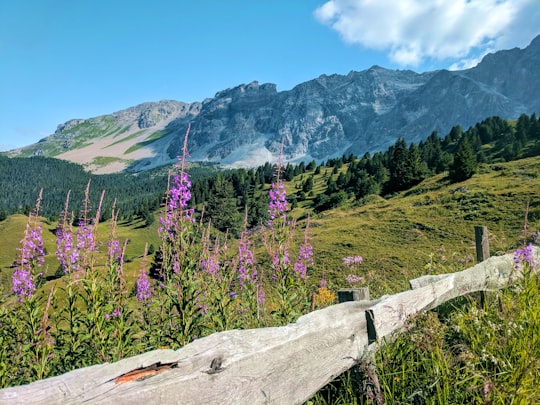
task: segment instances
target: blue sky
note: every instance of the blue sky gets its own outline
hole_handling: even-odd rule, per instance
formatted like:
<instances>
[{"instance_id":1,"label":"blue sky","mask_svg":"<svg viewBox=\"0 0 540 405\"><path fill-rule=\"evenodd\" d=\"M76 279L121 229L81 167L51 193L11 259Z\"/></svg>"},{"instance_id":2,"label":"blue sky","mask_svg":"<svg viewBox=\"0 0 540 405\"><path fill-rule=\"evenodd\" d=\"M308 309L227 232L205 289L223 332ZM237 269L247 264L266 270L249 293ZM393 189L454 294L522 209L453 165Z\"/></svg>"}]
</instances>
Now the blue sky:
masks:
<instances>
[{"instance_id":1,"label":"blue sky","mask_svg":"<svg viewBox=\"0 0 540 405\"><path fill-rule=\"evenodd\" d=\"M54 132L58 124L73 118L87 118L110 113L147 101L170 99L188 102L201 101L221 90L256 80L277 84L278 91L289 90L296 85L324 74L347 74L350 70L362 71L375 64L394 69L411 69L418 72L443 68L459 69L474 66L485 53L516 47L524 48L540 31L540 0L255 0L25 0L9 1L0 1L0 151L30 144Z\"/></svg>"}]
</instances>

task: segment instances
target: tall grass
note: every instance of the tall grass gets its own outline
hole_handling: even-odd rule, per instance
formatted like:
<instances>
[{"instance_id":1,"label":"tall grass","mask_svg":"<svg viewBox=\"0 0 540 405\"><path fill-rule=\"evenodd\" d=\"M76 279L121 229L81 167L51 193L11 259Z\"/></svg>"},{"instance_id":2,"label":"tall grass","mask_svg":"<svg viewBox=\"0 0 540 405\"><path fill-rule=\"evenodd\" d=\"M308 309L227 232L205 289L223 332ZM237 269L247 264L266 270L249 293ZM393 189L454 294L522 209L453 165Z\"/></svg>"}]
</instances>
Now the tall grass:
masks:
<instances>
[{"instance_id":1,"label":"tall grass","mask_svg":"<svg viewBox=\"0 0 540 405\"><path fill-rule=\"evenodd\" d=\"M375 368L359 366L346 373L321 391L307 403L312 404L535 404L540 402L540 276L538 259L532 255L532 244L526 244L515 252L515 272L523 275L519 281L500 291L462 297L445 304L435 310L419 314L408 320L404 331L380 344L375 356Z\"/></svg>"}]
</instances>

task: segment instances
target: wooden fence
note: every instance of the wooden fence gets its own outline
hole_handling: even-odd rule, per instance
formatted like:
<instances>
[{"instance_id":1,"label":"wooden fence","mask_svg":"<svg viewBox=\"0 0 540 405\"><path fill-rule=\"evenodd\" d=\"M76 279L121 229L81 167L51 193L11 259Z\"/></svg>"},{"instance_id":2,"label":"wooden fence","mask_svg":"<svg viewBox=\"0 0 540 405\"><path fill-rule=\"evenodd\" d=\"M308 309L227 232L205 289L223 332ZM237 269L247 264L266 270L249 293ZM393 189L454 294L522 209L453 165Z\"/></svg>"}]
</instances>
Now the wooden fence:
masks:
<instances>
[{"instance_id":1,"label":"wooden fence","mask_svg":"<svg viewBox=\"0 0 540 405\"><path fill-rule=\"evenodd\" d=\"M411 290L374 300L344 302L300 317L296 323L281 327L224 331L195 341L177 350L156 350L112 363L90 366L26 385L0 390L0 404L14 404L178 404L296 404L304 402L333 379L364 359L366 355L376 349L378 341L401 329L409 315L431 309L451 299L473 292L500 289L522 276L513 267L513 254L489 258L489 259L461 272L443 275L424 276L410 282ZM535 247L534 253L537 258L540 250Z\"/></svg>"}]
</instances>

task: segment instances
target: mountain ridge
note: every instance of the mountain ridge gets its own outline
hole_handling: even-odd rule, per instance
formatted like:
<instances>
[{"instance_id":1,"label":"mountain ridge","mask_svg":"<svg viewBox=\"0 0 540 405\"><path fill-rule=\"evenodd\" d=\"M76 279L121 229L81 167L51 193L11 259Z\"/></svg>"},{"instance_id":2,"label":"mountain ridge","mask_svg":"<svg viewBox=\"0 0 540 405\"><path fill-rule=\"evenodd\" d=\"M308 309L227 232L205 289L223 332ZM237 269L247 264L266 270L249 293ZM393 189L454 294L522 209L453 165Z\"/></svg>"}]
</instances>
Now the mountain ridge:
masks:
<instances>
[{"instance_id":1,"label":"mountain ridge","mask_svg":"<svg viewBox=\"0 0 540 405\"><path fill-rule=\"evenodd\" d=\"M426 138L434 131L445 134L455 125L470 126L492 115L514 120L521 114L540 113L540 73L536 67L540 64L540 35L524 49L515 48L486 55L476 67L458 71L438 70L420 73L409 70L391 70L376 65L362 71L351 71L346 75L326 74L297 85L290 90L278 92L275 84L255 81L219 91L211 98L192 103L170 100L143 103L111 114L87 119L75 119L59 125L55 133L34 144L9 152L11 156L45 155L80 163L95 174L125 170L139 172L174 162L179 152L187 126L191 125L188 147L192 160L219 163L227 167L252 167L277 160L283 139L283 161L294 162L315 160L321 161L348 153L359 155L384 150L402 136L409 142L417 142Z\"/></svg>"}]
</instances>

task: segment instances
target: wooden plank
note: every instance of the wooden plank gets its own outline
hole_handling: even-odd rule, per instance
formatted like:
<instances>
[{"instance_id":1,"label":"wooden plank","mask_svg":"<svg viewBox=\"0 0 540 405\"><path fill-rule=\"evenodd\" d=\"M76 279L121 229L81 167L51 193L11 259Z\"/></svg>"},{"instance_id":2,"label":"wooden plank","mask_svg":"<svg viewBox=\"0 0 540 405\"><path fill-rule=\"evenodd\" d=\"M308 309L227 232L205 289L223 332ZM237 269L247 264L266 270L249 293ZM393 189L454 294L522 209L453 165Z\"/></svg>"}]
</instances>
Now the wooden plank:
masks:
<instances>
[{"instance_id":1,"label":"wooden plank","mask_svg":"<svg viewBox=\"0 0 540 405\"><path fill-rule=\"evenodd\" d=\"M110 364L91 366L24 386L8 388L0 391L0 403L21 404L62 403L125 404L287 404L302 403L334 378L353 366L358 360L367 345L367 339L364 310L375 302L353 302L336 305L302 316L296 323L281 327L247 330L236 330L217 333L195 341L178 350L157 350ZM119 384L114 381L125 373L157 363L176 363L175 366L142 380L134 380Z\"/></svg>"},{"instance_id":2,"label":"wooden plank","mask_svg":"<svg viewBox=\"0 0 540 405\"><path fill-rule=\"evenodd\" d=\"M509 283L517 280L522 276L520 271L514 269L513 254L508 254L503 256L492 257L472 267L457 273L433 276L426 276L410 281L411 286L415 289L386 297L366 311L367 329L375 331L376 336L371 335L368 342L372 343L375 340L379 340L402 328L409 316L418 312L428 310L452 299L472 292L497 290L506 287ZM534 253L537 258L540 253L540 248L534 247Z\"/></svg>"},{"instance_id":3,"label":"wooden plank","mask_svg":"<svg viewBox=\"0 0 540 405\"><path fill-rule=\"evenodd\" d=\"M429 285L433 284L449 276L448 274L442 274L438 275L428 275L422 276L418 278L410 280L409 283L411 289L416 289Z\"/></svg>"}]
</instances>

